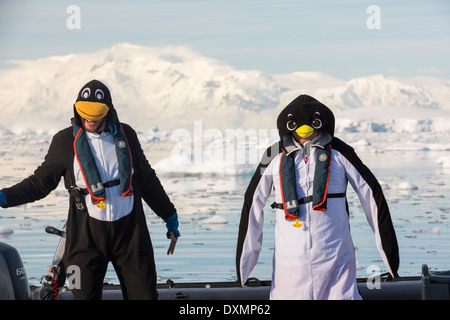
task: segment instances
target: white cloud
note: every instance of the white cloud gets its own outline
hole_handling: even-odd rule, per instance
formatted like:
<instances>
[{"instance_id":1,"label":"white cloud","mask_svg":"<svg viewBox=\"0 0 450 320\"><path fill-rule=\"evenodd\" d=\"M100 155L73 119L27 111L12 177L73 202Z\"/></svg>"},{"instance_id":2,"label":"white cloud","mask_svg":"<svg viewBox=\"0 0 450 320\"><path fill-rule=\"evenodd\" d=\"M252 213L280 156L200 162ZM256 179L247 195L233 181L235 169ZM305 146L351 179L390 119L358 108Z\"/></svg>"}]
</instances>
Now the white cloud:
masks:
<instances>
[{"instance_id":1,"label":"white cloud","mask_svg":"<svg viewBox=\"0 0 450 320\"><path fill-rule=\"evenodd\" d=\"M436 75L443 74L446 70L441 69L435 66L429 66L431 67L421 68L418 70L420 74Z\"/></svg>"}]
</instances>

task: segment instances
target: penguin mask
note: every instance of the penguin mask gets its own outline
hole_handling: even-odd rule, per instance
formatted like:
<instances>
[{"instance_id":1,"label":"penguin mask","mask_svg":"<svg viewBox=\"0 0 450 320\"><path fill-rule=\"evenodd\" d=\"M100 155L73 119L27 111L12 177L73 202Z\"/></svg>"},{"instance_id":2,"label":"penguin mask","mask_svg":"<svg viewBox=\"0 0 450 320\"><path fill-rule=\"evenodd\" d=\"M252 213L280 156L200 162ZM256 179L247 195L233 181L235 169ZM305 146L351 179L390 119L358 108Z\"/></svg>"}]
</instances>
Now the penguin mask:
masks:
<instances>
[{"instance_id":1,"label":"penguin mask","mask_svg":"<svg viewBox=\"0 0 450 320\"><path fill-rule=\"evenodd\" d=\"M295 132L301 137L310 137L315 130L326 132L332 137L334 136L335 120L333 113L330 109L311 96L305 95L300 95L284 108L278 117L277 122L277 127L281 138L286 135Z\"/></svg>"},{"instance_id":2,"label":"penguin mask","mask_svg":"<svg viewBox=\"0 0 450 320\"><path fill-rule=\"evenodd\" d=\"M100 120L107 115L109 110L114 110L110 93L109 89L101 82L97 80L92 80L83 86L78 95L78 97L74 106L76 112L75 117L78 113L78 115L85 119L92 121Z\"/></svg>"}]
</instances>

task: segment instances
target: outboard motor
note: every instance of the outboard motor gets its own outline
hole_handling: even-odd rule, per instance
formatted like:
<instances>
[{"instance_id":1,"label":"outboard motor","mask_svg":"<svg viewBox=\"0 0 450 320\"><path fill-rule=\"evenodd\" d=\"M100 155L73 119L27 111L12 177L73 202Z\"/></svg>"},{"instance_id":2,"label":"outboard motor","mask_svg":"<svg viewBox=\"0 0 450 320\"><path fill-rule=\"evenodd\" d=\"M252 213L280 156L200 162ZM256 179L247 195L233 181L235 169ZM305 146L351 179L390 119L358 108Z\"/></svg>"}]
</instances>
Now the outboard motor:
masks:
<instances>
[{"instance_id":1,"label":"outboard motor","mask_svg":"<svg viewBox=\"0 0 450 320\"><path fill-rule=\"evenodd\" d=\"M29 285L25 269L21 258L17 250L13 247L0 241L0 300L28 300L31 298Z\"/></svg>"}]
</instances>

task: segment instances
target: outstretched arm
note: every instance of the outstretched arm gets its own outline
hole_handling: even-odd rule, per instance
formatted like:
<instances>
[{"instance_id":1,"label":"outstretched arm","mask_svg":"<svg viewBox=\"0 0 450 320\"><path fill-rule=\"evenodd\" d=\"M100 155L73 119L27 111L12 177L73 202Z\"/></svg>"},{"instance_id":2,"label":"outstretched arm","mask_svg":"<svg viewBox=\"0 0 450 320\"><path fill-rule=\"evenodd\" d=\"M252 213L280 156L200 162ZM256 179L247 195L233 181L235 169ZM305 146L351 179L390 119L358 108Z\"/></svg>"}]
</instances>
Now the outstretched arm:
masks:
<instances>
[{"instance_id":1,"label":"outstretched arm","mask_svg":"<svg viewBox=\"0 0 450 320\"><path fill-rule=\"evenodd\" d=\"M65 132L62 131L55 135L51 143L48 151L42 164L36 169L32 175L13 186L0 190L4 195L4 203L1 207L12 207L39 200L45 197L58 186L62 176L65 174L67 161L66 160L71 158L70 151L73 154L70 141L64 141Z\"/></svg>"}]
</instances>

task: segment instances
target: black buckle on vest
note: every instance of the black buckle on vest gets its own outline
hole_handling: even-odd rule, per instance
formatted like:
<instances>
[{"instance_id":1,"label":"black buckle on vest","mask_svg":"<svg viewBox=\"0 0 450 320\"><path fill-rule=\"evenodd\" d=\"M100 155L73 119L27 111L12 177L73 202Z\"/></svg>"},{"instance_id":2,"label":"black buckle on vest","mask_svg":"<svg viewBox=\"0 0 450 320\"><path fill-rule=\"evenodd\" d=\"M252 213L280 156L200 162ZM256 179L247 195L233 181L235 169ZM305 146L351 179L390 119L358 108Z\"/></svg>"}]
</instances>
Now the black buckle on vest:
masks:
<instances>
[{"instance_id":1,"label":"black buckle on vest","mask_svg":"<svg viewBox=\"0 0 450 320\"><path fill-rule=\"evenodd\" d=\"M120 184L120 180L118 178L117 180L109 181L103 184L104 187L107 188L115 186Z\"/></svg>"},{"instance_id":2,"label":"black buckle on vest","mask_svg":"<svg viewBox=\"0 0 450 320\"><path fill-rule=\"evenodd\" d=\"M103 183L103 187L106 188L107 188L119 185L120 184L120 180L119 179L115 180L109 181L105 183ZM88 189L86 188L79 188L84 195L88 195L89 193Z\"/></svg>"},{"instance_id":3,"label":"black buckle on vest","mask_svg":"<svg viewBox=\"0 0 450 320\"><path fill-rule=\"evenodd\" d=\"M299 199L298 202L300 204L305 204L313 201L313 197L312 195ZM345 191L344 193L333 193L327 194L327 198L338 198L345 197L346 195ZM271 204L272 209L283 209L283 203L277 203L275 202Z\"/></svg>"}]
</instances>

